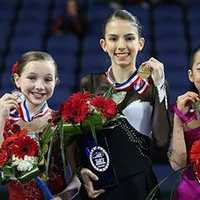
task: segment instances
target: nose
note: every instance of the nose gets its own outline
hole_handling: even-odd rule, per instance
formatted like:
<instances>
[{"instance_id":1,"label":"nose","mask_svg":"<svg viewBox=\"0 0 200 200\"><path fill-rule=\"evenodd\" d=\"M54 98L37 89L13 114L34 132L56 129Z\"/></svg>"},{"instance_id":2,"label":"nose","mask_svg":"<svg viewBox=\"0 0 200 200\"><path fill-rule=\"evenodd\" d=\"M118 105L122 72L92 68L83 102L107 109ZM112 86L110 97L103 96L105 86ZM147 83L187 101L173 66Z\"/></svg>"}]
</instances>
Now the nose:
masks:
<instances>
[{"instance_id":1,"label":"nose","mask_svg":"<svg viewBox=\"0 0 200 200\"><path fill-rule=\"evenodd\" d=\"M45 84L43 80L38 79L35 83L35 88L38 90L43 90L45 88Z\"/></svg>"},{"instance_id":2,"label":"nose","mask_svg":"<svg viewBox=\"0 0 200 200\"><path fill-rule=\"evenodd\" d=\"M126 43L124 39L122 38L121 37L118 41L117 48L120 50L124 50L126 47Z\"/></svg>"}]
</instances>

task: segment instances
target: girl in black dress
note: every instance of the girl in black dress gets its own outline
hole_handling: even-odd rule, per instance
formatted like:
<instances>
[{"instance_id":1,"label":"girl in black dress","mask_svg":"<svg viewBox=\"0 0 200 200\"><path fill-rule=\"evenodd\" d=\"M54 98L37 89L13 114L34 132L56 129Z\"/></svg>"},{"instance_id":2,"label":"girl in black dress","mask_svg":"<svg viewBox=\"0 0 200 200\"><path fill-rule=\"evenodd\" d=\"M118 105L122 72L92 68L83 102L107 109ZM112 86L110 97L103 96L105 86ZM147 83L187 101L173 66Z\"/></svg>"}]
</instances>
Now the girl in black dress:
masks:
<instances>
[{"instance_id":1,"label":"girl in black dress","mask_svg":"<svg viewBox=\"0 0 200 200\"><path fill-rule=\"evenodd\" d=\"M98 178L94 172L84 166L84 160L80 164L80 173L89 198L95 198L105 200L143 200L157 183L155 176L152 169L152 163L150 154L152 141L158 146L163 147L168 144L170 130L170 126L167 109L167 97L164 70L164 65L153 57L141 64L143 71L140 76L136 66L136 58L138 53L143 49L144 43L144 39L141 35L141 27L137 19L127 11L123 10L117 10L107 20L104 27L104 37L99 41L102 48L109 56L111 60L111 65L106 72L98 74L89 74L81 79L81 89L99 94L102 94L112 86L116 94L122 96L123 100L118 105L118 110L126 117L119 120L117 126L106 136L112 159L112 165L114 166L119 183L115 186L108 189L95 189L93 184ZM159 200L159 194L154 198ZM147 75L144 79L143 75Z\"/></svg>"}]
</instances>

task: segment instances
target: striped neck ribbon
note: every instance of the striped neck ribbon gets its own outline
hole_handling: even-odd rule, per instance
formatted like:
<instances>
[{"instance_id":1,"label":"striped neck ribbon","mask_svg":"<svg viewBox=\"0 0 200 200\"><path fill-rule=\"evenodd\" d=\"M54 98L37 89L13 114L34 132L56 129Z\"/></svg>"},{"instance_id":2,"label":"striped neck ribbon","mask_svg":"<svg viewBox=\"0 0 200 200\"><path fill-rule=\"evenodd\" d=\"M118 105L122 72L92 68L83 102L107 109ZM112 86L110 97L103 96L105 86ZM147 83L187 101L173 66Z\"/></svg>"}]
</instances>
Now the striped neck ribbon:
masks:
<instances>
[{"instance_id":1,"label":"striped neck ribbon","mask_svg":"<svg viewBox=\"0 0 200 200\"><path fill-rule=\"evenodd\" d=\"M24 97L22 101L18 103L19 107L16 109L11 110L10 113L9 119L16 121L20 119L24 120L22 121L31 122L33 119L44 116L48 111L49 108L47 103L46 101L40 105L36 107L34 112L31 113L29 110L28 104L26 99Z\"/></svg>"},{"instance_id":2,"label":"striped neck ribbon","mask_svg":"<svg viewBox=\"0 0 200 200\"><path fill-rule=\"evenodd\" d=\"M146 91L149 86L149 85L148 81L140 77L137 73L137 71L136 71L125 81L121 83L119 83L115 82L111 76L112 70L111 66L106 72L106 76L108 81L112 84L116 91L126 91L133 90L137 92L138 94L142 94Z\"/></svg>"}]
</instances>

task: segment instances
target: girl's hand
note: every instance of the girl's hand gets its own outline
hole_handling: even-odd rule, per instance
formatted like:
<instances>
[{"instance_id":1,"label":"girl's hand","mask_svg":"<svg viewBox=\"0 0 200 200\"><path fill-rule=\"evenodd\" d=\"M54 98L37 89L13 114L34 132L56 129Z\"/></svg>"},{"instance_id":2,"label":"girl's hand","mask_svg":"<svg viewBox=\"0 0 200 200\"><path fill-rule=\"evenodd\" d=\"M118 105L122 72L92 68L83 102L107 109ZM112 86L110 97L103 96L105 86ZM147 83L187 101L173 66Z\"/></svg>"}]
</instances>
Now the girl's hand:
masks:
<instances>
[{"instance_id":1,"label":"girl's hand","mask_svg":"<svg viewBox=\"0 0 200 200\"><path fill-rule=\"evenodd\" d=\"M152 57L150 59L143 63L142 62L142 66L149 68L150 68L151 72L151 76L153 80L155 86L159 86L157 85L165 83L164 82L165 77L164 76L164 65L156 59Z\"/></svg>"},{"instance_id":2,"label":"girl's hand","mask_svg":"<svg viewBox=\"0 0 200 200\"><path fill-rule=\"evenodd\" d=\"M81 171L81 175L84 183L85 189L87 190L88 196L91 198L95 198L97 197L102 193L106 191L104 189L94 190L93 184L92 181L97 181L98 179L98 177L90 170L86 168L84 168Z\"/></svg>"},{"instance_id":3,"label":"girl's hand","mask_svg":"<svg viewBox=\"0 0 200 200\"><path fill-rule=\"evenodd\" d=\"M177 108L183 112L186 113L188 111L189 107L189 105L193 102L200 101L200 98L198 94L194 92L190 91L189 91L184 94L178 97L176 101L177 105Z\"/></svg>"},{"instance_id":4,"label":"girl's hand","mask_svg":"<svg viewBox=\"0 0 200 200\"><path fill-rule=\"evenodd\" d=\"M6 119L7 117L8 119L9 114L11 109L16 108L18 107L17 98L15 95L8 93L4 94L0 99L0 117L2 117Z\"/></svg>"}]
</instances>

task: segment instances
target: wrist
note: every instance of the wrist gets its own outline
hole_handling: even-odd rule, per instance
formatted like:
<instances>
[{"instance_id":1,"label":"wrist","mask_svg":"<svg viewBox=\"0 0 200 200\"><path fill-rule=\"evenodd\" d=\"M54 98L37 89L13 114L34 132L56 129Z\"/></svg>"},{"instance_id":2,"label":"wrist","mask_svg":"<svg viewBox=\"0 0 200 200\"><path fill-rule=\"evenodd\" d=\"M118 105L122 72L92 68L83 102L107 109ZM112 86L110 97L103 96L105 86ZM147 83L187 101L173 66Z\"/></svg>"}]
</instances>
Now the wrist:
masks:
<instances>
[{"instance_id":1,"label":"wrist","mask_svg":"<svg viewBox=\"0 0 200 200\"><path fill-rule=\"evenodd\" d=\"M189 112L184 112L177 107L177 106L176 104L173 108L173 110L177 117L180 119L182 123L188 123L196 118L195 112L191 112L187 111Z\"/></svg>"}]
</instances>

